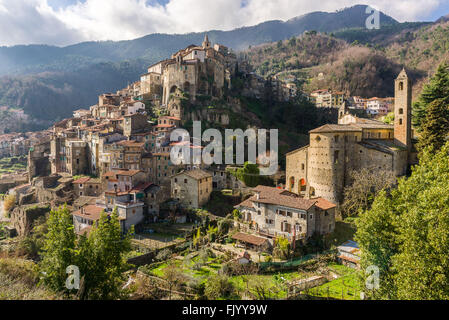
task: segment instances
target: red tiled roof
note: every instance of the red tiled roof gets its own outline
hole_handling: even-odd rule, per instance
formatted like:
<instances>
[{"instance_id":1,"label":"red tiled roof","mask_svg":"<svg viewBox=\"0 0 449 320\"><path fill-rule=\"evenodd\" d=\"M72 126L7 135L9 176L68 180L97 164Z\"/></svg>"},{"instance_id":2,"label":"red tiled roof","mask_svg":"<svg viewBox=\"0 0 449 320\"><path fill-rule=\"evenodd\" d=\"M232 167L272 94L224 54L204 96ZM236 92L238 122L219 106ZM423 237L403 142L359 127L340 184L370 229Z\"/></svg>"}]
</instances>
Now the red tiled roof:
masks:
<instances>
[{"instance_id":1,"label":"red tiled roof","mask_svg":"<svg viewBox=\"0 0 449 320\"><path fill-rule=\"evenodd\" d=\"M129 176L133 176L143 171L137 170L117 170L116 173L118 175Z\"/></svg>"},{"instance_id":2,"label":"red tiled roof","mask_svg":"<svg viewBox=\"0 0 449 320\"><path fill-rule=\"evenodd\" d=\"M143 142L141 142L133 141L124 140L117 143L117 144L125 146L132 146L139 147L143 147L145 143Z\"/></svg>"},{"instance_id":3,"label":"red tiled roof","mask_svg":"<svg viewBox=\"0 0 449 320\"><path fill-rule=\"evenodd\" d=\"M238 232L232 236L233 239L248 243L258 246L262 245L263 244L267 241L267 239L244 233Z\"/></svg>"},{"instance_id":4,"label":"red tiled roof","mask_svg":"<svg viewBox=\"0 0 449 320\"><path fill-rule=\"evenodd\" d=\"M73 184L82 184L87 183L90 179L90 177L83 177L78 179L74 181L73 180Z\"/></svg>"},{"instance_id":5,"label":"red tiled roof","mask_svg":"<svg viewBox=\"0 0 449 320\"><path fill-rule=\"evenodd\" d=\"M252 196L249 200L253 202L257 202L267 204L278 205L293 208L304 210L308 210L315 205L316 201L311 200L302 198L299 196L286 190L269 187L260 185L253 189L253 191L259 193L259 199L257 199L257 195Z\"/></svg>"},{"instance_id":6,"label":"red tiled roof","mask_svg":"<svg viewBox=\"0 0 449 320\"><path fill-rule=\"evenodd\" d=\"M149 182L145 183L142 183L133 188L130 192L138 192L146 190L147 188L155 184L151 183L153 182Z\"/></svg>"},{"instance_id":7,"label":"red tiled roof","mask_svg":"<svg viewBox=\"0 0 449 320\"><path fill-rule=\"evenodd\" d=\"M337 206L333 203L323 198L315 198L310 200L316 200L316 206L321 209L324 210L328 210L336 207Z\"/></svg>"},{"instance_id":8,"label":"red tiled roof","mask_svg":"<svg viewBox=\"0 0 449 320\"><path fill-rule=\"evenodd\" d=\"M93 221L99 220L101 214L104 210L104 209L95 205L87 205L80 210L73 212L72 211L72 215L78 216L91 220L95 220Z\"/></svg>"}]
</instances>

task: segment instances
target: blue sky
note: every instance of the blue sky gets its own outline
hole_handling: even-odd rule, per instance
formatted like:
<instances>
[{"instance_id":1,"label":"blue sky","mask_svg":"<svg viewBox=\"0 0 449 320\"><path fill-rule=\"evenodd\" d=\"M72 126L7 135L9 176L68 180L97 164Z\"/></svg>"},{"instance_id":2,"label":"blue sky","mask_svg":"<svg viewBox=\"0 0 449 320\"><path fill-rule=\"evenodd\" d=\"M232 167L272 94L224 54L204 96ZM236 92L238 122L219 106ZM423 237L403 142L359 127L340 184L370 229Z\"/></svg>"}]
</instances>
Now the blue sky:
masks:
<instances>
[{"instance_id":1,"label":"blue sky","mask_svg":"<svg viewBox=\"0 0 449 320\"><path fill-rule=\"evenodd\" d=\"M330 12L357 4L368 4L401 21L433 21L440 17L449 13L449 0L321 0L317 1L303 0L0 0L0 45L35 44L67 45L82 41L99 40L117 40L132 39L152 33L175 33L202 32L213 29L228 30L244 26L254 25L269 20L286 20L313 11L325 11Z\"/></svg>"}]
</instances>

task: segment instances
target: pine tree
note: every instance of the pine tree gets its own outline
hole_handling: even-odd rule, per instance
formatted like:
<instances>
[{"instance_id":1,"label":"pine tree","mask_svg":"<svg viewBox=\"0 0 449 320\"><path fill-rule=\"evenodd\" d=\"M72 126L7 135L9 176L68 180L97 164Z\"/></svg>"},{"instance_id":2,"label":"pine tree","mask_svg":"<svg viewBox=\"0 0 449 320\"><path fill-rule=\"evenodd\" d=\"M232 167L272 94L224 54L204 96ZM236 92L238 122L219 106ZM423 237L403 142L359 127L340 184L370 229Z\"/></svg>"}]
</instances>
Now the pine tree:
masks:
<instances>
[{"instance_id":1,"label":"pine tree","mask_svg":"<svg viewBox=\"0 0 449 320\"><path fill-rule=\"evenodd\" d=\"M418 150L423 150L429 146L435 151L439 150L445 143L447 139L449 132L449 102L446 102L442 99L437 99L428 104L425 117L422 123L421 128L421 134L418 145Z\"/></svg>"},{"instance_id":2,"label":"pine tree","mask_svg":"<svg viewBox=\"0 0 449 320\"><path fill-rule=\"evenodd\" d=\"M66 268L71 265L74 265L75 259L75 236L72 217L68 208L65 206L57 210L51 211L47 224L48 224L48 231L45 236L45 241L42 253L42 259L40 264L41 270L44 276L43 279L48 286L56 291L60 291L64 290L67 277Z\"/></svg>"},{"instance_id":3,"label":"pine tree","mask_svg":"<svg viewBox=\"0 0 449 320\"><path fill-rule=\"evenodd\" d=\"M449 64L443 63L438 67L437 71L434 76L430 79L429 83L425 85L417 102L413 106L413 124L416 129L421 133L428 109L429 104L435 100L441 99L443 104L449 105Z\"/></svg>"}]
</instances>

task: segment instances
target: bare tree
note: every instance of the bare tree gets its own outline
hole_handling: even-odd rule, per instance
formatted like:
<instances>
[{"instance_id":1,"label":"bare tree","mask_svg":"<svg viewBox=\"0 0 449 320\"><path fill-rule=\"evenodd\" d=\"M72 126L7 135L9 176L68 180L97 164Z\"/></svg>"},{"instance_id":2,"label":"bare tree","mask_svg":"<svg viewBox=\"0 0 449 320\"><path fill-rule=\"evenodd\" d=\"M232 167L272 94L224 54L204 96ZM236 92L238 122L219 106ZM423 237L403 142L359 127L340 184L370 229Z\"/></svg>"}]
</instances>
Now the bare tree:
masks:
<instances>
[{"instance_id":1,"label":"bare tree","mask_svg":"<svg viewBox=\"0 0 449 320\"><path fill-rule=\"evenodd\" d=\"M342 205L341 212L344 217L357 215L360 212L369 209L374 199L381 190L391 188L396 182L396 177L392 171L383 170L379 170L376 168L372 167L370 168L364 168L350 173L352 184L344 189L344 201Z\"/></svg>"}]
</instances>

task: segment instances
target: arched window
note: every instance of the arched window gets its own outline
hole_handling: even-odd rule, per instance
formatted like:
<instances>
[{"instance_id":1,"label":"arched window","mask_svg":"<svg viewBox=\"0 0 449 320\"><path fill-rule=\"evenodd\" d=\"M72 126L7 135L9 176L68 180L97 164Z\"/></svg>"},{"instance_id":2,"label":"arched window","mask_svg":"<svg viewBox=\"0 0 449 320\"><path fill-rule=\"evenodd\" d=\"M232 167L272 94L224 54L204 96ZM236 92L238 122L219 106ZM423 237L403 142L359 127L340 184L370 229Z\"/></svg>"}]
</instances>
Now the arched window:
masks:
<instances>
[{"instance_id":1,"label":"arched window","mask_svg":"<svg viewBox=\"0 0 449 320\"><path fill-rule=\"evenodd\" d=\"M295 178L294 177L290 177L290 190L292 190L294 188L295 184Z\"/></svg>"},{"instance_id":2,"label":"arched window","mask_svg":"<svg viewBox=\"0 0 449 320\"><path fill-rule=\"evenodd\" d=\"M315 196L315 189L316 188L310 187L310 196Z\"/></svg>"},{"instance_id":3,"label":"arched window","mask_svg":"<svg viewBox=\"0 0 449 320\"><path fill-rule=\"evenodd\" d=\"M300 180L300 191L304 192L305 190L306 192L306 184L307 184L305 179L304 178Z\"/></svg>"}]
</instances>

